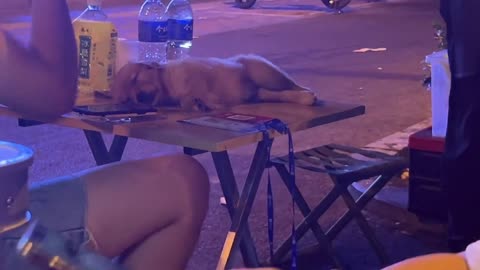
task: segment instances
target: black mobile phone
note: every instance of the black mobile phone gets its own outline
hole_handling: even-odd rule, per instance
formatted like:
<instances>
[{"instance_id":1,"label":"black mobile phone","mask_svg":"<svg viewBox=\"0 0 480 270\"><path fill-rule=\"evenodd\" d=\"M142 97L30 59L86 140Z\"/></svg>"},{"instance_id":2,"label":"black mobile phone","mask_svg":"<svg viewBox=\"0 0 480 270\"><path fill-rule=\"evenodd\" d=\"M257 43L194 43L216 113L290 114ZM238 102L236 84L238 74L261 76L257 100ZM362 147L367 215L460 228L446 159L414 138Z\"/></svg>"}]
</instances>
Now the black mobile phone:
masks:
<instances>
[{"instance_id":1,"label":"black mobile phone","mask_svg":"<svg viewBox=\"0 0 480 270\"><path fill-rule=\"evenodd\" d=\"M136 104L132 103L127 103L123 104L102 104L79 106L75 106L72 111L85 115L102 116L123 114L144 114L148 113L157 112L156 108L150 105L140 103Z\"/></svg>"}]
</instances>

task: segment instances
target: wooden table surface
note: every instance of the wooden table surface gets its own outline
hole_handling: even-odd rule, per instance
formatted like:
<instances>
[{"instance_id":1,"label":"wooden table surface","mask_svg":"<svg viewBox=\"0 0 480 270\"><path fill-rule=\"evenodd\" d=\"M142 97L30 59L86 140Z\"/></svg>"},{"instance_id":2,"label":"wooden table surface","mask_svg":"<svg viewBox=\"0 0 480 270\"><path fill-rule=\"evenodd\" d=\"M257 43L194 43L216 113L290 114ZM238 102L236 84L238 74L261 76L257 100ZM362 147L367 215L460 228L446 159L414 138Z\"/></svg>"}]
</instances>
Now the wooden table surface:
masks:
<instances>
[{"instance_id":1,"label":"wooden table surface","mask_svg":"<svg viewBox=\"0 0 480 270\"><path fill-rule=\"evenodd\" d=\"M136 138L212 152L218 152L256 143L262 140L261 132L253 133L244 133L194 125L178 122L180 120L202 115L202 113L183 112L171 109L161 109L156 116L148 116L148 120L128 123L112 123L99 118L86 117L73 113L66 114L52 123L58 125ZM229 112L262 116L280 119L287 124L292 132L303 130L360 115L365 114L365 107L361 105L348 104L326 101L320 101L314 106L310 106L282 103L269 103L249 104L233 107ZM87 96L80 96L77 100L76 105L85 105L107 103L112 103L110 99L98 98ZM19 118L21 116L0 105L0 114ZM279 135L272 133L273 137Z\"/></svg>"}]
</instances>

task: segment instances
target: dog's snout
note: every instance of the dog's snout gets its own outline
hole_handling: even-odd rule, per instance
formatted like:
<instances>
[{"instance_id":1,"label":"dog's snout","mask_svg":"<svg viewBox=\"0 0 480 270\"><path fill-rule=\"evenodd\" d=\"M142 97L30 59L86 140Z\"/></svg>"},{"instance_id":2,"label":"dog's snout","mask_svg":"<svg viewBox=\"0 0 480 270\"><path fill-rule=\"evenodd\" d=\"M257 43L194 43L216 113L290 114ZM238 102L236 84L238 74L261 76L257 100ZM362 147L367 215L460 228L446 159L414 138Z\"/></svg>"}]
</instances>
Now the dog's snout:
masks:
<instances>
[{"instance_id":1,"label":"dog's snout","mask_svg":"<svg viewBox=\"0 0 480 270\"><path fill-rule=\"evenodd\" d=\"M142 103L152 104L154 100L155 96L155 93L149 92L151 93L141 92L137 95L137 100Z\"/></svg>"}]
</instances>

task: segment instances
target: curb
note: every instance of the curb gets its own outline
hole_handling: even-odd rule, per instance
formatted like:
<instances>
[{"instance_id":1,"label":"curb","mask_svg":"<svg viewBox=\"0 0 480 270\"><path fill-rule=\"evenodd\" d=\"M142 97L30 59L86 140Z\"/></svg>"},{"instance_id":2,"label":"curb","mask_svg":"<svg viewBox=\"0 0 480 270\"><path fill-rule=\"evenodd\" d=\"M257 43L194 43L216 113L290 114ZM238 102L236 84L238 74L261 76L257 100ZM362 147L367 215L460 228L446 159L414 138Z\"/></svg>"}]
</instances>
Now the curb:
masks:
<instances>
[{"instance_id":1,"label":"curb","mask_svg":"<svg viewBox=\"0 0 480 270\"><path fill-rule=\"evenodd\" d=\"M364 147L368 150L377 151L392 155L405 155L408 148L408 139L410 135L431 125L431 118L425 120L407 128L406 129L383 138ZM398 178L398 175L390 181L385 186L374 198L374 199L404 210L407 211L408 205L408 182L404 184L401 182L407 180L398 180L396 185L394 179ZM350 191L357 195L361 192L363 192L372 184L374 179L366 179L366 180L353 183ZM403 184L398 185L398 182Z\"/></svg>"}]
</instances>

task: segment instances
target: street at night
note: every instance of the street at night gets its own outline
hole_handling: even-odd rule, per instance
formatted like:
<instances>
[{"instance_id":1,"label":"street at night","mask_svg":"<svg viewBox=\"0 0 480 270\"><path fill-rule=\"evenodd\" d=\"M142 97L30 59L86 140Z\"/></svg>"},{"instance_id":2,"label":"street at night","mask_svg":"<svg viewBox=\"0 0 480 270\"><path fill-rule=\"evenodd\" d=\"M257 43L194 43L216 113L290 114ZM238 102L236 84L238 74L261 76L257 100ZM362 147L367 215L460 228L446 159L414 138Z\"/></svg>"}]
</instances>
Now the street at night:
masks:
<instances>
[{"instance_id":1,"label":"street at night","mask_svg":"<svg viewBox=\"0 0 480 270\"><path fill-rule=\"evenodd\" d=\"M194 21L194 35L192 56L205 57L223 57L251 53L263 56L282 68L301 84L315 91L319 99L365 105L366 114L297 133L293 137L296 152L329 143L361 147L389 138L383 145L388 148L389 143L407 144L405 135L431 125L431 94L422 84L427 72L424 62L425 57L438 49L438 42L434 38L433 24L441 21L436 0L389 0L379 1L353 0L341 15L327 9L320 0L259 0L252 9L241 9L234 7L232 2L212 1L193 1ZM408 194L406 180L396 179L393 187L386 188L381 196L386 200L373 200L363 212L394 263L417 255L447 250L444 226L434 223L423 223L405 209ZM29 127L18 127L16 119L0 116L0 139L26 145L35 151L35 162L31 169L31 181L38 181L68 174L96 166L82 130L47 124ZM210 153L195 156L207 169L211 181L210 206L197 248L189 264L188 270L204 270L215 269L230 223L228 211L220 202L223 194ZM380 269L381 265L356 223L352 221L333 242L333 246L348 269ZM249 220L249 224L261 261L267 261L269 255L267 233L267 176L265 172ZM270 169L273 185L275 212L275 246L291 233L291 198L275 170ZM118 29L120 38L135 39L137 35L137 15L142 1L123 0L113 3L106 1L105 10ZM307 201L313 205L319 202L332 187L327 177L297 169L297 183ZM10 6L0 13L0 25L23 41L28 40L30 21L26 8ZM124 160L181 152L183 148L130 138L125 150ZM251 145L229 151L233 168L240 187L246 178L255 148ZM299 260L299 269L333 269L322 250L310 249ZM343 201L339 200L319 221L327 229L346 209ZM288 151L288 139L284 135L274 141L272 156L286 155ZM85 8L80 0L71 5L73 19ZM300 248L316 241L312 234L308 235L298 244ZM353 52L363 48L386 48L378 51ZM243 266L237 255L236 267ZM301 213L297 211L296 221L301 221ZM105 134L106 141L111 141L112 135Z\"/></svg>"}]
</instances>

